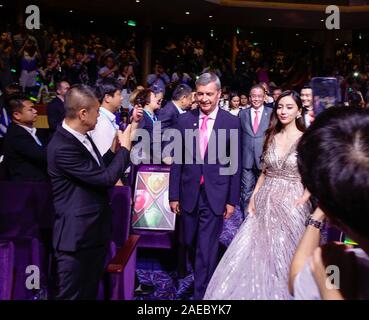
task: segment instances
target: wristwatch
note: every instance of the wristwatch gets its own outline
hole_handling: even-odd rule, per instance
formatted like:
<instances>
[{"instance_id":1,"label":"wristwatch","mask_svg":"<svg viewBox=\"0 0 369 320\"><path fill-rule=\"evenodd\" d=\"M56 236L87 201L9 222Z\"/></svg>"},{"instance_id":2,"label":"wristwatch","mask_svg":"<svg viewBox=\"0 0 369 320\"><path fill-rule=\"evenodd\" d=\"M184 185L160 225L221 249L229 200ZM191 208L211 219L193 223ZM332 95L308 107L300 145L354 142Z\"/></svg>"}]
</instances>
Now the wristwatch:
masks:
<instances>
[{"instance_id":1,"label":"wristwatch","mask_svg":"<svg viewBox=\"0 0 369 320\"><path fill-rule=\"evenodd\" d=\"M324 229L325 223L324 221L319 221L312 218L312 216L309 216L309 217L306 221L305 225L306 227L310 225L311 225L320 230Z\"/></svg>"}]
</instances>

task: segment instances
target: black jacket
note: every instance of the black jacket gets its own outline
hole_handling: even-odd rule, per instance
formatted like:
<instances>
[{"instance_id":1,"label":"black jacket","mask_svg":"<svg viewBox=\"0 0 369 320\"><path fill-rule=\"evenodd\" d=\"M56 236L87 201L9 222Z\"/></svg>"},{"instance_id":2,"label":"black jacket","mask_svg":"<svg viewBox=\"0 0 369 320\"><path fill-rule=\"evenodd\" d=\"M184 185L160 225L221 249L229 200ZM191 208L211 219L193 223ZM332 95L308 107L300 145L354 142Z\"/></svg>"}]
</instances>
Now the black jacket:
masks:
<instances>
[{"instance_id":1,"label":"black jacket","mask_svg":"<svg viewBox=\"0 0 369 320\"><path fill-rule=\"evenodd\" d=\"M40 146L26 129L14 123L11 123L7 131L4 141L4 159L10 180L21 181L44 181L48 180L47 169L46 150L45 146Z\"/></svg>"},{"instance_id":2,"label":"black jacket","mask_svg":"<svg viewBox=\"0 0 369 320\"><path fill-rule=\"evenodd\" d=\"M99 166L91 154L79 140L59 125L48 146L48 170L52 184L55 210L56 214L54 227L53 240L54 249L71 252L81 249L98 247L108 243L111 233L111 210L108 197L108 188L113 187L129 164L129 150L122 148L115 155L109 150L102 158L94 144L93 145L101 166Z\"/></svg>"}]
</instances>

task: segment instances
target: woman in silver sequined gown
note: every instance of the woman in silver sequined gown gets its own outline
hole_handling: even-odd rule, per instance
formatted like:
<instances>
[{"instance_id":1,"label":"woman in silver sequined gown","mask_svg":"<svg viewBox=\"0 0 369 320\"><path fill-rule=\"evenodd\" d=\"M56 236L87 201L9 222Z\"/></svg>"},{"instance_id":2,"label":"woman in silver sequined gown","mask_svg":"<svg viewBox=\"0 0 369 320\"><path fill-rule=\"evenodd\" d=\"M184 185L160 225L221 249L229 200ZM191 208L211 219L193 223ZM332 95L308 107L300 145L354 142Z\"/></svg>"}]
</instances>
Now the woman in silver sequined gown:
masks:
<instances>
[{"instance_id":1,"label":"woman in silver sequined gown","mask_svg":"<svg viewBox=\"0 0 369 320\"><path fill-rule=\"evenodd\" d=\"M247 217L220 262L208 286L204 299L216 300L239 299L257 299L268 300L291 299L288 289L288 277L291 261L297 246L305 230L305 222L312 209L310 201L297 204L305 193L297 167L296 150L298 137L284 156L278 152L276 138L272 135L264 156L263 182L258 191L254 196L255 214ZM277 113L273 116L278 118Z\"/></svg>"}]
</instances>

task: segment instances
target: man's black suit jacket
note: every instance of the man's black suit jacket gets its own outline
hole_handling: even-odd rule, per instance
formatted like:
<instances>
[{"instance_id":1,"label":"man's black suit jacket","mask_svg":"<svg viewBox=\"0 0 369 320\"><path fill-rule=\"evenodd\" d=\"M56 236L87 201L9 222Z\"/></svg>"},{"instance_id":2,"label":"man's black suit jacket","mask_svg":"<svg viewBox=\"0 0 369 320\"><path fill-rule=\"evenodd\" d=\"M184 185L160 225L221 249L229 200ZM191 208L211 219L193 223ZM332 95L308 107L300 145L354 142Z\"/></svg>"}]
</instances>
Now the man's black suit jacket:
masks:
<instances>
[{"instance_id":1,"label":"man's black suit jacket","mask_svg":"<svg viewBox=\"0 0 369 320\"><path fill-rule=\"evenodd\" d=\"M55 210L56 214L53 237L53 245L56 250L72 252L82 249L98 247L108 243L111 233L111 211L108 198L108 189L114 186L129 163L129 151L122 147L115 155L109 150L102 158L94 144L92 144L99 160L101 167L81 142L61 126L59 126L48 146L48 171L52 182Z\"/></svg>"},{"instance_id":2,"label":"man's black suit jacket","mask_svg":"<svg viewBox=\"0 0 369 320\"><path fill-rule=\"evenodd\" d=\"M44 181L48 180L47 170L46 149L44 146L40 146L26 129L14 123L11 123L4 139L4 159L8 174L10 179L16 181Z\"/></svg>"}]
</instances>

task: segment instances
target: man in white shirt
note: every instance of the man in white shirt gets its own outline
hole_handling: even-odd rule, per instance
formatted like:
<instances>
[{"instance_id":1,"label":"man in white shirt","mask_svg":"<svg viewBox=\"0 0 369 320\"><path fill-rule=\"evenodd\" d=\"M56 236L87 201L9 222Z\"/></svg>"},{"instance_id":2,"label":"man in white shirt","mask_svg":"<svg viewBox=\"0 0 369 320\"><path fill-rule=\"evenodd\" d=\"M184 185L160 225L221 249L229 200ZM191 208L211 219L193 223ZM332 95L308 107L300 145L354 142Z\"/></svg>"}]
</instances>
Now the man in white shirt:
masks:
<instances>
[{"instance_id":1,"label":"man in white shirt","mask_svg":"<svg viewBox=\"0 0 369 320\"><path fill-rule=\"evenodd\" d=\"M99 117L95 129L89 133L92 139L96 145L101 155L105 154L111 146L112 142L116 135L117 131L119 127L116 122L116 118L115 114L118 110L121 104L122 99L120 86L117 80L110 78L106 78L99 83L96 88L96 93L98 98L101 105L99 109Z\"/></svg>"}]
</instances>

